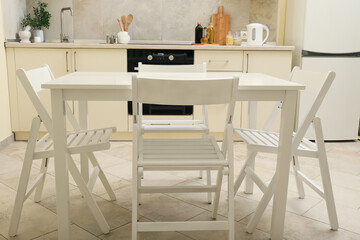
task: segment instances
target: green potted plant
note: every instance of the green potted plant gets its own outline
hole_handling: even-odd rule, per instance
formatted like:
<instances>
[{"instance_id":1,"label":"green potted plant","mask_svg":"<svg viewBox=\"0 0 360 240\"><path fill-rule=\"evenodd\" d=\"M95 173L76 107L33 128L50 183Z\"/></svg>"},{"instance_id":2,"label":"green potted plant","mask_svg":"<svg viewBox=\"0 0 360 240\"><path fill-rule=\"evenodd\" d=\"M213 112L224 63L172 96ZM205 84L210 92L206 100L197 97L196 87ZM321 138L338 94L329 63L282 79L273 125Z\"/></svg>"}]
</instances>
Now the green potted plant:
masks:
<instances>
[{"instance_id":1,"label":"green potted plant","mask_svg":"<svg viewBox=\"0 0 360 240\"><path fill-rule=\"evenodd\" d=\"M48 4L41 1L37 1L37 7L33 7L33 18L30 14L30 13L26 14L24 18L21 22L22 27L25 28L26 26L30 26L33 31L33 37L40 37L40 41L43 42L44 40L44 34L42 28L46 28L49 29L50 23L51 14L46 10Z\"/></svg>"}]
</instances>

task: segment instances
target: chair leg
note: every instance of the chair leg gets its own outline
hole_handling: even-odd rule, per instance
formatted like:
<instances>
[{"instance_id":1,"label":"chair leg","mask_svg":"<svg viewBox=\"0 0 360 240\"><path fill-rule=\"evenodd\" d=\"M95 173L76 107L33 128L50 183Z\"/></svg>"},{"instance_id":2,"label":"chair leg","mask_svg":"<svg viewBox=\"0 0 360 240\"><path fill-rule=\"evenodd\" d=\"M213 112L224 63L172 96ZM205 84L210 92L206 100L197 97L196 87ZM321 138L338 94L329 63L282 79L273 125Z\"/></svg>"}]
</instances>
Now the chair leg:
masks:
<instances>
[{"instance_id":1,"label":"chair leg","mask_svg":"<svg viewBox=\"0 0 360 240\"><path fill-rule=\"evenodd\" d=\"M298 172L299 170L300 172L300 164L297 156L293 156L293 169L296 183L298 191L298 194L300 199L304 199L305 198L305 194L303 182L301 178L299 177Z\"/></svg>"},{"instance_id":2,"label":"chair leg","mask_svg":"<svg viewBox=\"0 0 360 240\"><path fill-rule=\"evenodd\" d=\"M276 176L274 176L268 186L268 188L266 192L264 194L256 209L249 222L246 228L246 230L248 233L252 233L255 229L260 220L261 216L262 216L274 193L274 186L275 180L274 182L275 177Z\"/></svg>"},{"instance_id":3,"label":"chair leg","mask_svg":"<svg viewBox=\"0 0 360 240\"><path fill-rule=\"evenodd\" d=\"M253 163L257 154L257 152L249 152L249 154L235 182L234 187L234 194L236 194L240 187L246 175L245 169L249 166L249 164Z\"/></svg>"},{"instance_id":4,"label":"chair leg","mask_svg":"<svg viewBox=\"0 0 360 240\"><path fill-rule=\"evenodd\" d=\"M42 166L41 164L40 174L43 174L43 176L38 185L35 192L34 201L36 202L40 202L42 194L45 181L46 177L47 170L48 158L46 158L42 160Z\"/></svg>"},{"instance_id":5,"label":"chair leg","mask_svg":"<svg viewBox=\"0 0 360 240\"><path fill-rule=\"evenodd\" d=\"M91 162L94 167L98 167L100 169L99 176L100 179L109 196L112 201L115 201L116 199L115 193L114 192L104 173L97 160L95 156L92 152L87 153L87 154Z\"/></svg>"},{"instance_id":6,"label":"chair leg","mask_svg":"<svg viewBox=\"0 0 360 240\"><path fill-rule=\"evenodd\" d=\"M228 212L229 230L229 240L234 240L235 238L235 218L234 195L234 174L232 170L229 170L228 181Z\"/></svg>"},{"instance_id":7,"label":"chair leg","mask_svg":"<svg viewBox=\"0 0 360 240\"><path fill-rule=\"evenodd\" d=\"M207 185L210 186L211 186L211 171L209 170L207 170ZM211 204L212 202L212 193L210 192L207 193L207 198L208 204Z\"/></svg>"},{"instance_id":8,"label":"chair leg","mask_svg":"<svg viewBox=\"0 0 360 240\"><path fill-rule=\"evenodd\" d=\"M29 179L33 160L32 156L34 152L38 135L38 131L40 127L40 118L38 117L33 119L31 127L31 130L25 154L24 161L21 173L18 187L14 206L9 229L9 234L11 237L16 235L22 211L24 201L27 199L25 198Z\"/></svg>"},{"instance_id":9,"label":"chair leg","mask_svg":"<svg viewBox=\"0 0 360 240\"><path fill-rule=\"evenodd\" d=\"M217 174L217 180L216 184L217 188L215 194L214 193L214 198L212 214L212 218L215 219L216 219L218 210L220 196L221 192L221 188L223 176L224 173L223 170L219 170Z\"/></svg>"},{"instance_id":10,"label":"chair leg","mask_svg":"<svg viewBox=\"0 0 360 240\"><path fill-rule=\"evenodd\" d=\"M133 134L133 139L132 160L132 227L131 234L132 240L137 240L137 236L138 208L138 202L139 204L138 195L138 190L139 182L138 184L139 174L139 170L137 165L138 157L138 151L141 144L138 144L139 139L138 130L138 125L134 123Z\"/></svg>"},{"instance_id":11,"label":"chair leg","mask_svg":"<svg viewBox=\"0 0 360 240\"><path fill-rule=\"evenodd\" d=\"M247 175L245 177L245 188L244 193L249 194L253 194L254 184L253 180ZM249 163L248 165L249 169L250 167L253 171L255 167L255 161L253 161Z\"/></svg>"},{"instance_id":12,"label":"chair leg","mask_svg":"<svg viewBox=\"0 0 360 240\"><path fill-rule=\"evenodd\" d=\"M233 129L232 125L228 125L225 133L227 133L226 139L228 144L228 154L227 158L229 163L228 172L228 213L229 233L229 240L234 240L235 238L235 217L234 196L234 163L233 134Z\"/></svg>"},{"instance_id":13,"label":"chair leg","mask_svg":"<svg viewBox=\"0 0 360 240\"><path fill-rule=\"evenodd\" d=\"M316 139L316 143L318 148L319 158L319 162L324 193L329 219L330 224L332 230L338 230L339 225L337 215L333 192L332 187L329 168L327 158L322 129L321 123L319 118L315 118L313 121L315 131Z\"/></svg>"},{"instance_id":14,"label":"chair leg","mask_svg":"<svg viewBox=\"0 0 360 240\"><path fill-rule=\"evenodd\" d=\"M139 190L141 186L142 176L143 176L142 174L138 174L137 187L138 194L137 199L137 204L140 205L141 205L141 194Z\"/></svg>"},{"instance_id":15,"label":"chair leg","mask_svg":"<svg viewBox=\"0 0 360 240\"><path fill-rule=\"evenodd\" d=\"M132 191L132 232L131 237L132 235L132 240L137 240L137 231L138 213L138 202L139 204L138 197L138 185L137 180L138 182L138 176L133 176ZM135 173L136 175L138 174L136 173ZM136 171L137 173L137 170ZM134 171L133 172L134 174Z\"/></svg>"},{"instance_id":16,"label":"chair leg","mask_svg":"<svg viewBox=\"0 0 360 240\"><path fill-rule=\"evenodd\" d=\"M72 158L68 153L67 155L69 170L81 192L81 193L90 209L101 230L104 234L109 233L110 229L110 228L105 219L95 200L89 190L81 174L77 168Z\"/></svg>"},{"instance_id":17,"label":"chair leg","mask_svg":"<svg viewBox=\"0 0 360 240\"><path fill-rule=\"evenodd\" d=\"M202 179L203 177L203 171L201 169L199 172L199 179Z\"/></svg>"}]
</instances>

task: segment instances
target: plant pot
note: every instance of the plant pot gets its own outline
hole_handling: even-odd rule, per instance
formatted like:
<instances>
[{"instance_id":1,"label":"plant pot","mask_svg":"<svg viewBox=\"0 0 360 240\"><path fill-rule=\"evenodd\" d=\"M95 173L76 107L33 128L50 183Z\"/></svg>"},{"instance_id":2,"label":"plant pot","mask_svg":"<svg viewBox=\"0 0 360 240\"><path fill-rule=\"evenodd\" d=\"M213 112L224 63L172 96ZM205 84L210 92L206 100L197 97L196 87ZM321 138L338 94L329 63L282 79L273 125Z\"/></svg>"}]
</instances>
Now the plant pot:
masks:
<instances>
[{"instance_id":1,"label":"plant pot","mask_svg":"<svg viewBox=\"0 0 360 240\"><path fill-rule=\"evenodd\" d=\"M19 36L21 40L20 42L23 43L30 43L31 32L29 31L19 31Z\"/></svg>"},{"instance_id":2,"label":"plant pot","mask_svg":"<svg viewBox=\"0 0 360 240\"><path fill-rule=\"evenodd\" d=\"M44 42L44 34L43 30L33 30L33 35L32 33L33 37L33 38L38 37L40 37L41 42Z\"/></svg>"}]
</instances>

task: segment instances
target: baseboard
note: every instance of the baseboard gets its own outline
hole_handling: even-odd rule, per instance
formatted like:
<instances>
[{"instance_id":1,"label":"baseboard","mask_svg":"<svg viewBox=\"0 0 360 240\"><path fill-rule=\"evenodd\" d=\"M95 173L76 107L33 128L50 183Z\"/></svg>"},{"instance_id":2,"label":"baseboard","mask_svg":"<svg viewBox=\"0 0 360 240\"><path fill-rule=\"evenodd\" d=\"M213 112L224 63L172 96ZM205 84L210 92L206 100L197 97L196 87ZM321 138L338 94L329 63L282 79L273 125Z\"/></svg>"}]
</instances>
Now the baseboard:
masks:
<instances>
[{"instance_id":1,"label":"baseboard","mask_svg":"<svg viewBox=\"0 0 360 240\"><path fill-rule=\"evenodd\" d=\"M0 150L4 148L10 144L14 142L14 134L11 134L11 135L0 141Z\"/></svg>"}]
</instances>

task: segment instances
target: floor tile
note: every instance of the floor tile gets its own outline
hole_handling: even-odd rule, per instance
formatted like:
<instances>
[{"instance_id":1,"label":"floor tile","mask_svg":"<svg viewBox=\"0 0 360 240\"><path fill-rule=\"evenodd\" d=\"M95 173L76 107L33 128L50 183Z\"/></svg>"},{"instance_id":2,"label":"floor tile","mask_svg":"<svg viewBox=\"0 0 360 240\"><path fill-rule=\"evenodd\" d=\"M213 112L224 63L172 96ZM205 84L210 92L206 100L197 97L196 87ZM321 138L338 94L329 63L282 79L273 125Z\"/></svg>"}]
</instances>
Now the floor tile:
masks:
<instances>
[{"instance_id":1,"label":"floor tile","mask_svg":"<svg viewBox=\"0 0 360 240\"><path fill-rule=\"evenodd\" d=\"M70 226L71 236L72 239L81 240L98 240L100 239L93 235L79 227L74 224L73 224ZM58 238L58 231L54 231L50 233L49 233L34 239L32 240L57 240Z\"/></svg>"},{"instance_id":2,"label":"floor tile","mask_svg":"<svg viewBox=\"0 0 360 240\"><path fill-rule=\"evenodd\" d=\"M122 180L121 183L122 183L120 187L114 190L115 196L116 196L116 200L111 202L118 205L131 211L132 207L131 194L131 183L124 180ZM101 195L100 196L105 199L110 200L109 195L108 197L107 193L104 193Z\"/></svg>"},{"instance_id":3,"label":"floor tile","mask_svg":"<svg viewBox=\"0 0 360 240\"><path fill-rule=\"evenodd\" d=\"M43 207L39 204L35 203L30 200L26 200L23 207L23 210L19 225L19 228L17 232L17 237L13 239L30 239L53 231L57 229L57 219L56 214ZM15 196L16 192L2 184L0 184L0 234L8 238L9 238L8 232L10 224L10 221L13 209L13 205L15 200Z\"/></svg>"},{"instance_id":4,"label":"floor tile","mask_svg":"<svg viewBox=\"0 0 360 240\"><path fill-rule=\"evenodd\" d=\"M22 161L19 160L15 158L2 153L0 153L1 168L0 169L0 176L4 174L6 174L10 172L20 172L22 168Z\"/></svg>"},{"instance_id":5,"label":"floor tile","mask_svg":"<svg viewBox=\"0 0 360 240\"><path fill-rule=\"evenodd\" d=\"M192 239L180 233L176 232L140 232L142 233L138 233L138 240L186 240L190 240ZM118 228L108 234L99 236L99 238L106 240L131 240L131 228L132 224L130 223ZM140 222L145 221L142 219L140 219Z\"/></svg>"},{"instance_id":6,"label":"floor tile","mask_svg":"<svg viewBox=\"0 0 360 240\"><path fill-rule=\"evenodd\" d=\"M18 187L21 170L16 170L14 171L9 171L8 173L0 175L0 182L14 190L17 190ZM55 178L53 175L47 174L46 175L42 197L42 199L43 199L47 198L56 194L55 183ZM34 167L33 167L31 171L30 176L28 188L32 186L36 179L39 175L40 170ZM70 184L69 188L71 189L75 189L76 187ZM32 199L34 198L34 194L35 193L31 194L29 198Z\"/></svg>"},{"instance_id":7,"label":"floor tile","mask_svg":"<svg viewBox=\"0 0 360 240\"><path fill-rule=\"evenodd\" d=\"M163 194L142 194L141 200L141 204L139 207L139 214L153 221L185 221L199 214L204 211L203 209L179 200L172 197L167 196Z\"/></svg>"},{"instance_id":8,"label":"floor tile","mask_svg":"<svg viewBox=\"0 0 360 240\"><path fill-rule=\"evenodd\" d=\"M180 193L173 194L167 194L181 200L195 205L199 207L207 210L212 212L213 204L207 204L207 193L186 193L188 194ZM255 209L258 203L259 202L239 196L235 196L235 220L238 221L252 213ZM220 195L220 200L219 204L218 213L223 216L228 216L227 207L228 205L227 200L228 196L226 191L222 191ZM186 186L189 185L198 185L198 183L191 181L187 181L182 184ZM214 194L211 195L214 197Z\"/></svg>"},{"instance_id":9,"label":"floor tile","mask_svg":"<svg viewBox=\"0 0 360 240\"><path fill-rule=\"evenodd\" d=\"M6 147L2 149L1 148L1 153L2 153L9 156L10 157L23 161L27 143L26 141L15 141Z\"/></svg>"},{"instance_id":10,"label":"floor tile","mask_svg":"<svg viewBox=\"0 0 360 240\"><path fill-rule=\"evenodd\" d=\"M158 185L162 186L167 185L174 185L184 181L184 178L179 177L174 175L167 172L158 171L154 172L146 171L144 175L143 185ZM123 162L123 163L107 168L103 169L105 173L109 173L110 174L126 180L131 181L132 179L132 166L131 162Z\"/></svg>"},{"instance_id":11,"label":"floor tile","mask_svg":"<svg viewBox=\"0 0 360 240\"><path fill-rule=\"evenodd\" d=\"M359 181L360 183L360 177L358 176L353 175L341 172L339 172L332 170L331 173L331 180L333 185L345 188L351 189L356 191L360 191L360 186ZM314 180L319 180L316 182L320 182L320 177Z\"/></svg>"},{"instance_id":12,"label":"floor tile","mask_svg":"<svg viewBox=\"0 0 360 240\"><path fill-rule=\"evenodd\" d=\"M227 240L228 238L228 231L186 231L182 233L194 239L201 240ZM246 233L244 224L237 222L235 224L235 239L248 240L268 240L269 238L269 234L261 231L257 230L252 234L250 234ZM211 213L207 211L197 216L190 220L191 221L211 221ZM223 217L220 217L217 219L223 221L227 219Z\"/></svg>"},{"instance_id":13,"label":"floor tile","mask_svg":"<svg viewBox=\"0 0 360 240\"><path fill-rule=\"evenodd\" d=\"M292 213L286 212L284 238L291 240L333 240L337 239L346 240L356 240L360 239L360 235L341 229L337 231L332 231L329 225L309 218L300 216ZM258 225L256 228L265 232L270 232L271 222L271 208L267 208ZM249 216L240 222L247 224L251 216Z\"/></svg>"},{"instance_id":14,"label":"floor tile","mask_svg":"<svg viewBox=\"0 0 360 240\"><path fill-rule=\"evenodd\" d=\"M360 211L340 205L337 205L336 207L338 218L340 228L360 234ZM329 224L327 210L325 202L324 201L314 207L305 214L304 216Z\"/></svg>"},{"instance_id":15,"label":"floor tile","mask_svg":"<svg viewBox=\"0 0 360 240\"><path fill-rule=\"evenodd\" d=\"M72 222L94 235L98 236L102 233L94 218L89 209L85 201L82 197L78 189L70 191L70 215ZM94 196L95 199L98 205L109 225L112 230L127 223L131 222L131 212L111 202L100 197ZM56 201L55 197L51 197L41 202L40 204L54 212L56 212Z\"/></svg>"}]
</instances>

